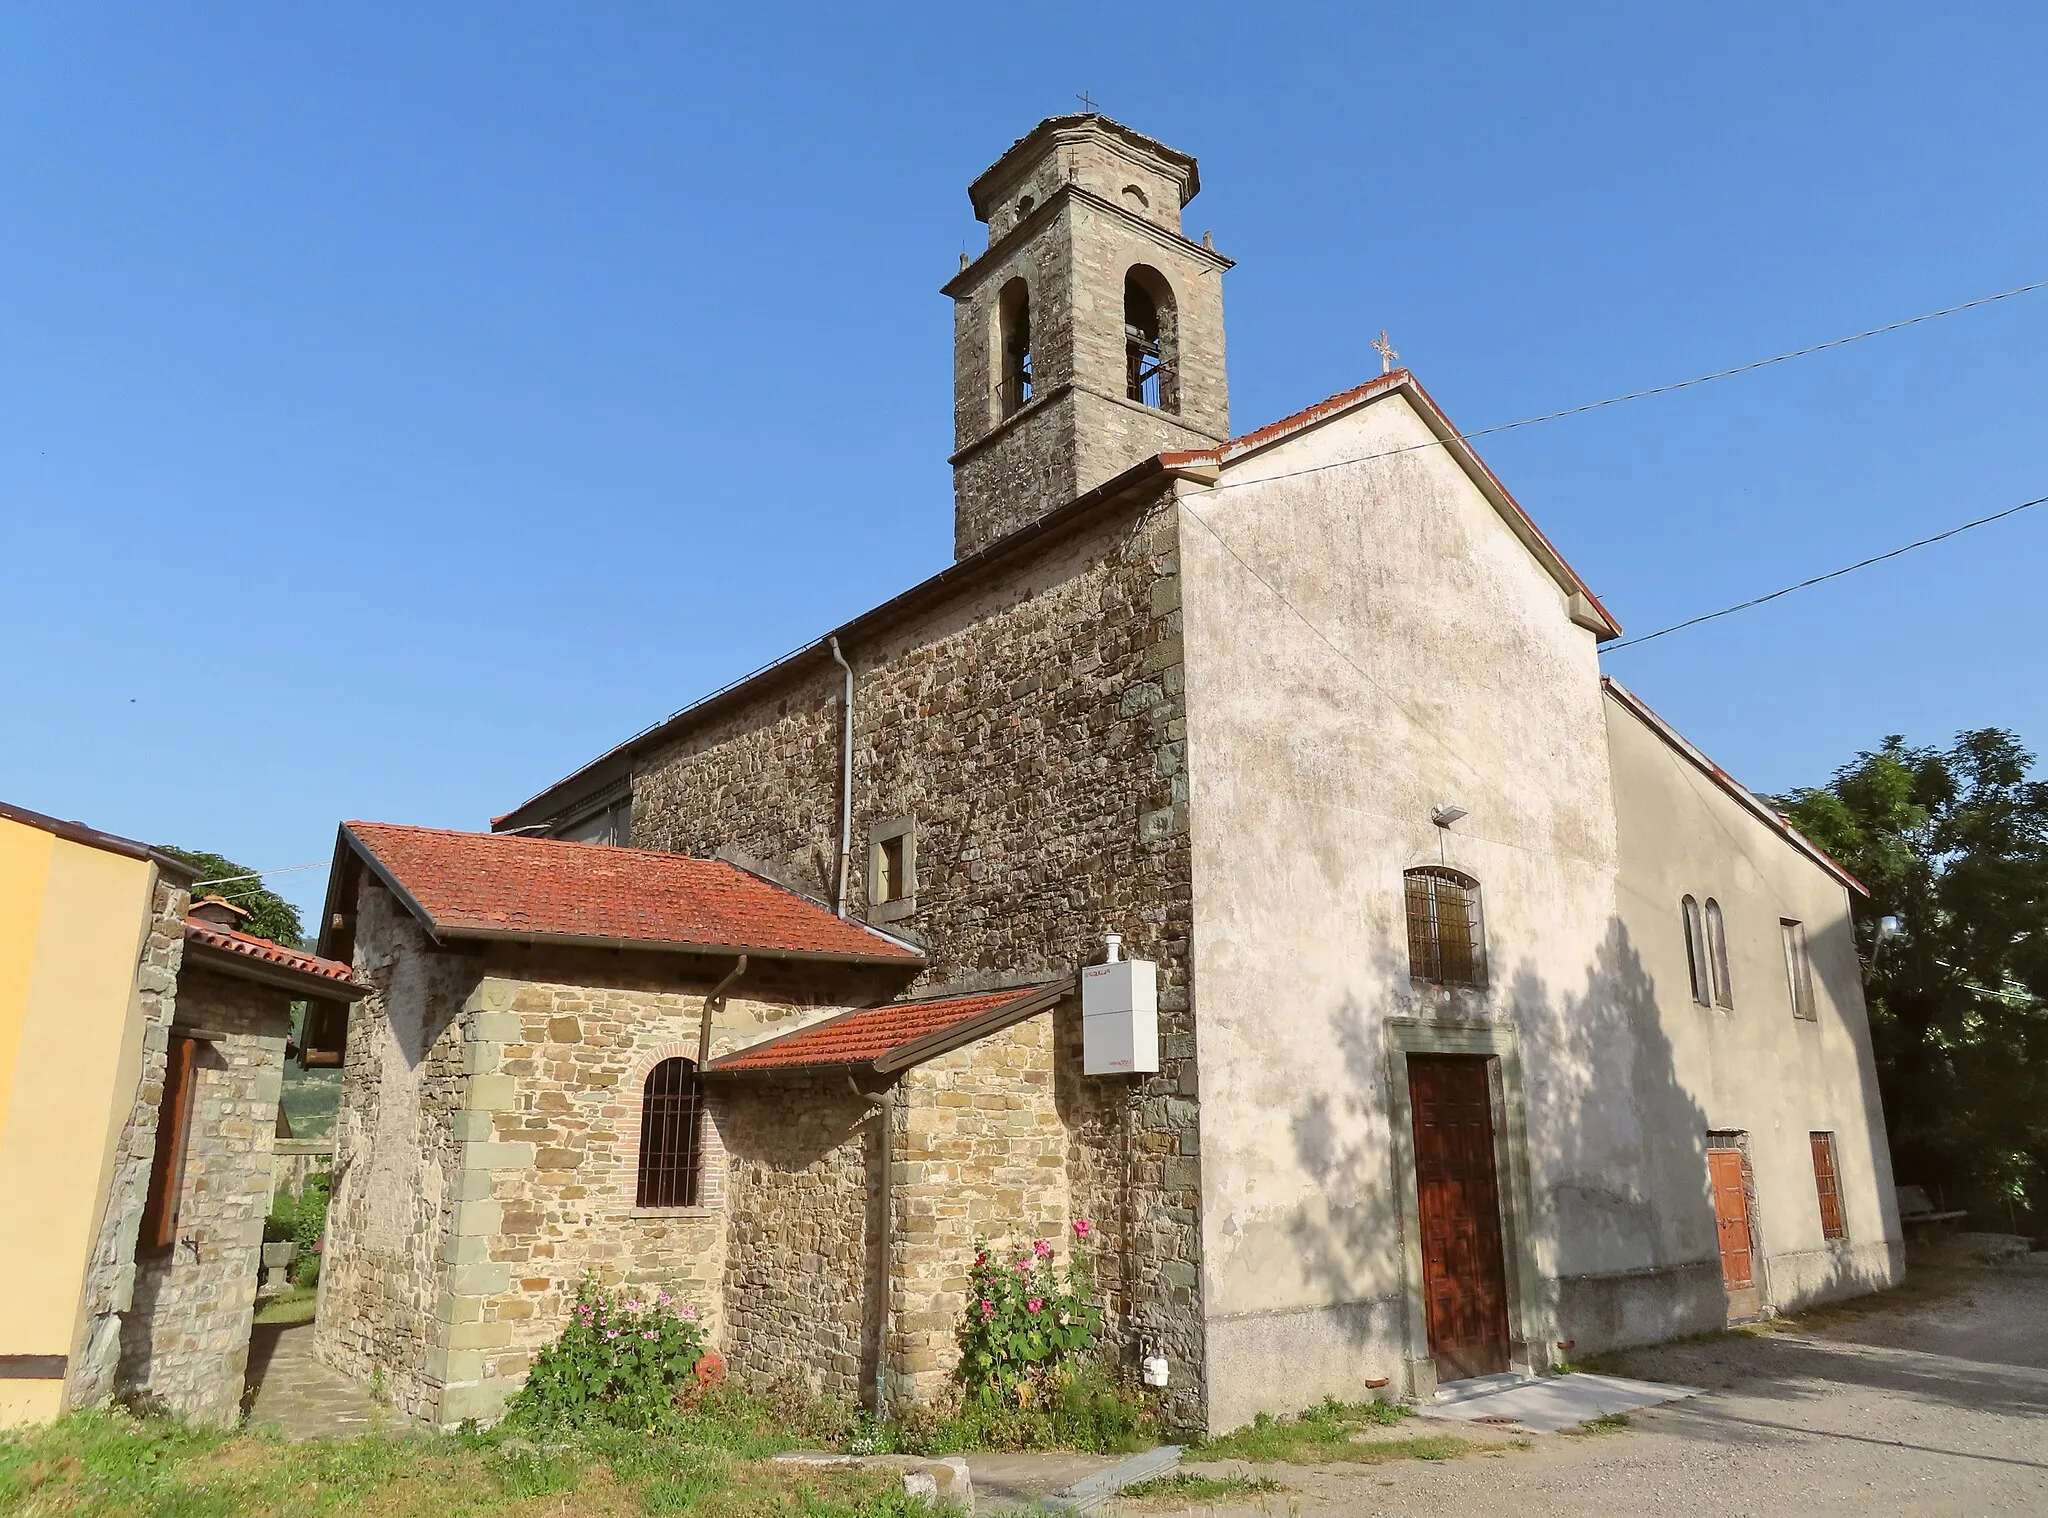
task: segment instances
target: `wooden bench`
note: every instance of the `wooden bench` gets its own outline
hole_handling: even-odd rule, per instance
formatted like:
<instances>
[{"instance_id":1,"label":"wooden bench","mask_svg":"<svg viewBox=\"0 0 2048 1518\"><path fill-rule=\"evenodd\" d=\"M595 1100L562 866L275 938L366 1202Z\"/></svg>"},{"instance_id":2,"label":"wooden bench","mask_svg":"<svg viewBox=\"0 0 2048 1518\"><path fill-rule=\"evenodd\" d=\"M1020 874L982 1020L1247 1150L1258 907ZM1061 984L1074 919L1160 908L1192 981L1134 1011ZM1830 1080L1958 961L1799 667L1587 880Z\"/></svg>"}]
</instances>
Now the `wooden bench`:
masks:
<instances>
[{"instance_id":1,"label":"wooden bench","mask_svg":"<svg viewBox=\"0 0 2048 1518\"><path fill-rule=\"evenodd\" d=\"M1896 1186L1898 1210L1902 1229L1909 1230L1918 1228L1931 1233L1941 1232L1966 1216L1966 1210L1936 1210L1923 1187L1915 1185Z\"/></svg>"}]
</instances>

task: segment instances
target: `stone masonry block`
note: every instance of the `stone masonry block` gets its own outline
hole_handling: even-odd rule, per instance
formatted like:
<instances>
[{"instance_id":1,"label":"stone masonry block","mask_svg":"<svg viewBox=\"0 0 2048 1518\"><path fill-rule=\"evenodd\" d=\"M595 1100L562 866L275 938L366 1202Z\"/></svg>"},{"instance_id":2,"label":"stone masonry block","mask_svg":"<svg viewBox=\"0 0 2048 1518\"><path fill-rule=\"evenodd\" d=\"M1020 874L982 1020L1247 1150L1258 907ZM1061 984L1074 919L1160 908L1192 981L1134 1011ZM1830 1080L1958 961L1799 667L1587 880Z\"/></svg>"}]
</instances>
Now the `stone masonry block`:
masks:
<instances>
[{"instance_id":1,"label":"stone masonry block","mask_svg":"<svg viewBox=\"0 0 2048 1518\"><path fill-rule=\"evenodd\" d=\"M502 1321L475 1321L471 1322L456 1322L452 1327L449 1343L450 1350L500 1348L510 1345L512 1337L512 1324Z\"/></svg>"},{"instance_id":2,"label":"stone masonry block","mask_svg":"<svg viewBox=\"0 0 2048 1518\"><path fill-rule=\"evenodd\" d=\"M441 1396L440 1417L444 1425L452 1426L473 1419L481 1423L494 1421L502 1416L507 1404L518 1389L515 1383L502 1380L471 1382L444 1385Z\"/></svg>"},{"instance_id":3,"label":"stone masonry block","mask_svg":"<svg viewBox=\"0 0 2048 1518\"><path fill-rule=\"evenodd\" d=\"M485 977L471 992L463 1007L463 1012L504 1012L511 1008L516 990L515 983L496 977Z\"/></svg>"},{"instance_id":4,"label":"stone masonry block","mask_svg":"<svg viewBox=\"0 0 2048 1518\"><path fill-rule=\"evenodd\" d=\"M454 1210L454 1232L459 1235L481 1236L501 1233L503 1226L503 1204L494 1200L474 1200L459 1203Z\"/></svg>"},{"instance_id":5,"label":"stone masonry block","mask_svg":"<svg viewBox=\"0 0 2048 1518\"><path fill-rule=\"evenodd\" d=\"M452 1349L445 1347L435 1347L428 1351L426 1359L426 1372L429 1378L445 1383L483 1380L486 1358L484 1351L477 1349Z\"/></svg>"},{"instance_id":6,"label":"stone masonry block","mask_svg":"<svg viewBox=\"0 0 2048 1518\"><path fill-rule=\"evenodd\" d=\"M461 1145L461 1165L464 1170L513 1171L533 1168L536 1150L534 1144L521 1142L500 1143L494 1142L471 1142Z\"/></svg>"},{"instance_id":7,"label":"stone masonry block","mask_svg":"<svg viewBox=\"0 0 2048 1518\"><path fill-rule=\"evenodd\" d=\"M445 1263L460 1265L477 1263L486 1260L489 1254L489 1240L483 1235L465 1236L452 1234L443 1245L442 1258Z\"/></svg>"},{"instance_id":8,"label":"stone masonry block","mask_svg":"<svg viewBox=\"0 0 2048 1518\"><path fill-rule=\"evenodd\" d=\"M516 1079L508 1074L473 1074L469 1084L468 1107L476 1111L492 1111L511 1110L517 1105Z\"/></svg>"},{"instance_id":9,"label":"stone masonry block","mask_svg":"<svg viewBox=\"0 0 2048 1518\"><path fill-rule=\"evenodd\" d=\"M452 1114L453 1135L457 1141L488 1141L493 1137L493 1117L488 1111L458 1110Z\"/></svg>"},{"instance_id":10,"label":"stone masonry block","mask_svg":"<svg viewBox=\"0 0 2048 1518\"><path fill-rule=\"evenodd\" d=\"M458 1295L491 1295L506 1291L509 1287L511 1272L510 1264L484 1262L453 1267L449 1273L449 1290Z\"/></svg>"},{"instance_id":11,"label":"stone masonry block","mask_svg":"<svg viewBox=\"0 0 2048 1518\"><path fill-rule=\"evenodd\" d=\"M491 1199L493 1191L493 1171L457 1171L450 1182L452 1198L459 1202Z\"/></svg>"},{"instance_id":12,"label":"stone masonry block","mask_svg":"<svg viewBox=\"0 0 2048 1518\"><path fill-rule=\"evenodd\" d=\"M499 1068L503 1046L493 1043L466 1043L463 1047L463 1072L472 1076L493 1073Z\"/></svg>"},{"instance_id":13,"label":"stone masonry block","mask_svg":"<svg viewBox=\"0 0 2048 1518\"><path fill-rule=\"evenodd\" d=\"M473 1013L465 1029L466 1040L473 1042L506 1044L520 1042L523 1036L523 1018L518 1014L508 1011L490 1011Z\"/></svg>"}]
</instances>

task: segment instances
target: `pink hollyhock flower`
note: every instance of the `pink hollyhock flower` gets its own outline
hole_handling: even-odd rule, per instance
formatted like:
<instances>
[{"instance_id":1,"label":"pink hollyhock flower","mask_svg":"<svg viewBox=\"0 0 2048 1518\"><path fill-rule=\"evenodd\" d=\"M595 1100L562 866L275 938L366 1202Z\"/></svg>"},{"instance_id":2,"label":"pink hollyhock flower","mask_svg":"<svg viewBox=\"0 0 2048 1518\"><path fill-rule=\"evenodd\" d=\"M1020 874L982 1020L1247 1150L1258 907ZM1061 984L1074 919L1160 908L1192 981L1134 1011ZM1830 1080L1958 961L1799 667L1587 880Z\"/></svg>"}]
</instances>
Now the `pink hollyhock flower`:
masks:
<instances>
[{"instance_id":1,"label":"pink hollyhock flower","mask_svg":"<svg viewBox=\"0 0 2048 1518\"><path fill-rule=\"evenodd\" d=\"M658 1293L657 1300L660 1305L666 1307L671 1303L672 1299L670 1295L665 1290Z\"/></svg>"},{"instance_id":2,"label":"pink hollyhock flower","mask_svg":"<svg viewBox=\"0 0 2048 1518\"><path fill-rule=\"evenodd\" d=\"M1085 1239L1091 1235L1092 1225L1089 1219L1085 1218L1075 1219L1072 1225L1073 1230L1077 1238Z\"/></svg>"},{"instance_id":3,"label":"pink hollyhock flower","mask_svg":"<svg viewBox=\"0 0 2048 1518\"><path fill-rule=\"evenodd\" d=\"M984 1299L979 1304L984 1320L990 1319L994 1316L995 1310L991 1301Z\"/></svg>"},{"instance_id":4,"label":"pink hollyhock flower","mask_svg":"<svg viewBox=\"0 0 2048 1518\"><path fill-rule=\"evenodd\" d=\"M605 1333L606 1340L616 1340L619 1336L619 1330L613 1328Z\"/></svg>"},{"instance_id":5,"label":"pink hollyhock flower","mask_svg":"<svg viewBox=\"0 0 2048 1518\"><path fill-rule=\"evenodd\" d=\"M1041 1239L1033 1242L1033 1251L1040 1259L1049 1258L1052 1254L1052 1248L1049 1241Z\"/></svg>"},{"instance_id":6,"label":"pink hollyhock flower","mask_svg":"<svg viewBox=\"0 0 2048 1518\"><path fill-rule=\"evenodd\" d=\"M698 1315L698 1309L693 1305L685 1305L679 1312L679 1316L686 1321L695 1321Z\"/></svg>"},{"instance_id":7,"label":"pink hollyhock flower","mask_svg":"<svg viewBox=\"0 0 2048 1518\"><path fill-rule=\"evenodd\" d=\"M643 1332L641 1337L645 1340L651 1341L659 1338L659 1333L655 1330L647 1330Z\"/></svg>"},{"instance_id":8,"label":"pink hollyhock flower","mask_svg":"<svg viewBox=\"0 0 2048 1518\"><path fill-rule=\"evenodd\" d=\"M1041 1311L1043 1304L1042 1298L1033 1297L1028 1300L1026 1305L1029 1312L1035 1314Z\"/></svg>"}]
</instances>

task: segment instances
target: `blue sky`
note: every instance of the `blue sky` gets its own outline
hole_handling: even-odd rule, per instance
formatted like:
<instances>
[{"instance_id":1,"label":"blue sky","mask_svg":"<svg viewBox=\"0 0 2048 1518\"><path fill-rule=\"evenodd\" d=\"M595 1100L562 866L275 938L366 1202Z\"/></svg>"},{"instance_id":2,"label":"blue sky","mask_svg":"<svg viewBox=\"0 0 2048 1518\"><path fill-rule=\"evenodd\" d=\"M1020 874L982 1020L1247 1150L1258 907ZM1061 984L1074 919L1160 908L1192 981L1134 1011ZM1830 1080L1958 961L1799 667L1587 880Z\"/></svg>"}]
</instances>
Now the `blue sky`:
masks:
<instances>
[{"instance_id":1,"label":"blue sky","mask_svg":"<svg viewBox=\"0 0 2048 1518\"><path fill-rule=\"evenodd\" d=\"M1226 286L1234 422L1243 431L1373 374L1380 328L1459 424L1472 429L1732 364L2048 277L2048 12L2039 7L1351 5L1287 13L1248 6L818 7L443 5L319 7L11 6L0 39L0 798L135 836L219 850L263 868L325 859L342 816L476 827L621 738L950 561L950 309L937 289L981 238L964 186L1014 138L1086 90L1111 114L1200 157L1205 188L1187 218L1239 261ZM1645 631L2048 491L2048 291L1751 376L1486 440L1487 459L1631 631ZM1822 589L1606 659L1609 668L1756 788L1810 783L1890 731L1924 742L1990 723L2048 745L2041 619L2048 507ZM276 879L296 900L317 901L319 870Z\"/></svg>"}]
</instances>

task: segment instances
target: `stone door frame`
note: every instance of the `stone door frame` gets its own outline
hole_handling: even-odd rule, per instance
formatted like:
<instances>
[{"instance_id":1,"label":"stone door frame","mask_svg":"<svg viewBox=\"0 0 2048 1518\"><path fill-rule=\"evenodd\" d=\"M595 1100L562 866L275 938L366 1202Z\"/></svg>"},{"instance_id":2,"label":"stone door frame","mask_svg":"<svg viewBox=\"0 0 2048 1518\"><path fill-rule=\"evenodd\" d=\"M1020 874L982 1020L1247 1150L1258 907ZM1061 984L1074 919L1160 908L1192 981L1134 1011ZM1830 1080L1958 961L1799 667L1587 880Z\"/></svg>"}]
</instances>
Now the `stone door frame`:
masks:
<instances>
[{"instance_id":1,"label":"stone door frame","mask_svg":"<svg viewBox=\"0 0 2048 1518\"><path fill-rule=\"evenodd\" d=\"M1386 1022L1391 1170L1402 1227L1401 1256L1406 1392L1416 1400L1429 1400L1437 1389L1436 1365L1429 1346L1423 1270L1420 1213L1407 1056L1411 1054L1476 1056L1488 1059L1512 1370L1532 1374L1548 1368L1548 1334L1538 1297L1524 1087L1515 1028L1503 1023L1397 1018Z\"/></svg>"}]
</instances>

